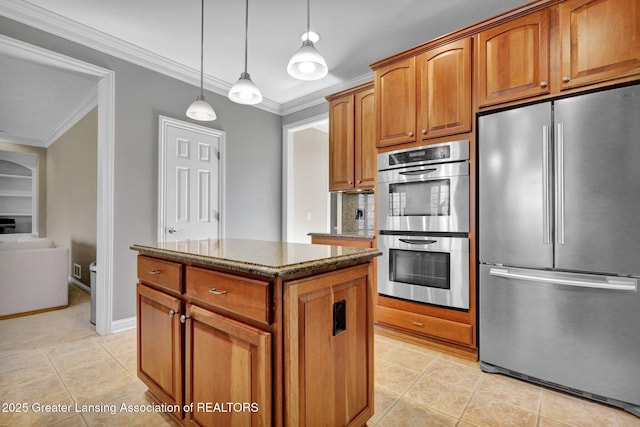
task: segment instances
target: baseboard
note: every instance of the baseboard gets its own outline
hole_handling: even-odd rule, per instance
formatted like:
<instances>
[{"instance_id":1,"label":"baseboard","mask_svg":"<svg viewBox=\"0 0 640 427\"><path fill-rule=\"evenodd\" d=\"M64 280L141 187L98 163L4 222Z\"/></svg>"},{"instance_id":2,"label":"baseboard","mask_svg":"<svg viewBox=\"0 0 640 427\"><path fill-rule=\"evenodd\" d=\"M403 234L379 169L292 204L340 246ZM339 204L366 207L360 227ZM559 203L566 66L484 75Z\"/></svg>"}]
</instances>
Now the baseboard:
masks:
<instances>
[{"instance_id":1,"label":"baseboard","mask_svg":"<svg viewBox=\"0 0 640 427\"><path fill-rule=\"evenodd\" d=\"M137 320L136 315L132 317L119 320L113 321L111 325L111 333L115 333L122 332L128 330L135 329L137 326Z\"/></svg>"},{"instance_id":2,"label":"baseboard","mask_svg":"<svg viewBox=\"0 0 640 427\"><path fill-rule=\"evenodd\" d=\"M68 278L68 282L71 284L88 293L90 293L90 287L79 281L73 277L69 276Z\"/></svg>"}]
</instances>

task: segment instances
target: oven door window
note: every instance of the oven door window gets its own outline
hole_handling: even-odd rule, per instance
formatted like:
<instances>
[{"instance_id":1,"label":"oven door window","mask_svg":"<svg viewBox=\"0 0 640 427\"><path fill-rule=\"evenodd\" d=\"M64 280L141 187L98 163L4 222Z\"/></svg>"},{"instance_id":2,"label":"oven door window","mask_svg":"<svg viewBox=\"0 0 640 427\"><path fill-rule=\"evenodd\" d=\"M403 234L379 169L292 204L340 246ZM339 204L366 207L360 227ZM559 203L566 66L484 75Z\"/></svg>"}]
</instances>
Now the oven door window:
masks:
<instances>
[{"instance_id":1,"label":"oven door window","mask_svg":"<svg viewBox=\"0 0 640 427\"><path fill-rule=\"evenodd\" d=\"M450 254L441 252L416 251L395 249L390 249L389 254L389 281L442 289L450 289Z\"/></svg>"},{"instance_id":2,"label":"oven door window","mask_svg":"<svg viewBox=\"0 0 640 427\"><path fill-rule=\"evenodd\" d=\"M450 179L433 180L389 184L389 201L390 207L389 211L391 216L450 216Z\"/></svg>"}]
</instances>

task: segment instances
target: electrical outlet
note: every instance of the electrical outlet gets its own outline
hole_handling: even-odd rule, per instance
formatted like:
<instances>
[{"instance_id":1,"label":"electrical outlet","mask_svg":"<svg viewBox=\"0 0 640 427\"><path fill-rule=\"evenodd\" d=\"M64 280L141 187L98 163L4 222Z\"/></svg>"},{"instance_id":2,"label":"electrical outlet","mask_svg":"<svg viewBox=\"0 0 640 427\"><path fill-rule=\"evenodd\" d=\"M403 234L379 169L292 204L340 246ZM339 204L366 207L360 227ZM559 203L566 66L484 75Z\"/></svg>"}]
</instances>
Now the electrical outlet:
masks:
<instances>
[{"instance_id":1,"label":"electrical outlet","mask_svg":"<svg viewBox=\"0 0 640 427\"><path fill-rule=\"evenodd\" d=\"M356 208L355 211L355 219L358 220L364 220L365 214L365 210L361 208Z\"/></svg>"},{"instance_id":2,"label":"electrical outlet","mask_svg":"<svg viewBox=\"0 0 640 427\"><path fill-rule=\"evenodd\" d=\"M73 266L73 276L77 279L81 279L81 273L82 269L80 264L74 263Z\"/></svg>"}]
</instances>

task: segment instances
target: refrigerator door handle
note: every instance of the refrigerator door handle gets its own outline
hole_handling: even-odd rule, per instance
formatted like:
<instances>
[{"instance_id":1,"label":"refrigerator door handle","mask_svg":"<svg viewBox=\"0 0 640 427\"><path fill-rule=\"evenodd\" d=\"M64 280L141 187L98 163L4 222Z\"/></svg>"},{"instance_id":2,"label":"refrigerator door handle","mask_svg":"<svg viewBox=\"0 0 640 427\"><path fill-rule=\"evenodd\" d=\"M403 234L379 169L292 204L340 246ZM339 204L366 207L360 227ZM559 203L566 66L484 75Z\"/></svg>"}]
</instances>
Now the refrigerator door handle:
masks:
<instances>
[{"instance_id":1,"label":"refrigerator door handle","mask_svg":"<svg viewBox=\"0 0 640 427\"><path fill-rule=\"evenodd\" d=\"M563 128L563 123L557 123L556 146L556 151L555 155L556 161L555 189L556 201L556 243L559 245L565 245L565 215L564 192L564 151Z\"/></svg>"},{"instance_id":2,"label":"refrigerator door handle","mask_svg":"<svg viewBox=\"0 0 640 427\"><path fill-rule=\"evenodd\" d=\"M569 279L558 277L539 276L534 274L515 273L503 268L491 268L489 274L498 277L554 284L577 287L625 291L637 291L638 279L610 276L606 276L603 281L593 280Z\"/></svg>"},{"instance_id":3,"label":"refrigerator door handle","mask_svg":"<svg viewBox=\"0 0 640 427\"><path fill-rule=\"evenodd\" d=\"M543 244L551 244L551 206L549 182L550 173L549 142L549 127L545 124L542 128L542 194L543 224Z\"/></svg>"}]
</instances>

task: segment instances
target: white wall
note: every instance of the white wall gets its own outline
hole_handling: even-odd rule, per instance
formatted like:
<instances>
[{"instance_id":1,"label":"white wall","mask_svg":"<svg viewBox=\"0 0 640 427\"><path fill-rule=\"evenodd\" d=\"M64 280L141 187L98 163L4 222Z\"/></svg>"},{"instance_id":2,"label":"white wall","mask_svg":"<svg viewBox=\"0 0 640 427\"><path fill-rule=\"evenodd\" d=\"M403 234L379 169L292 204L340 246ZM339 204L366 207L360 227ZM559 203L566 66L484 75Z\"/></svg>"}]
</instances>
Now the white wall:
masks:
<instances>
[{"instance_id":1,"label":"white wall","mask_svg":"<svg viewBox=\"0 0 640 427\"><path fill-rule=\"evenodd\" d=\"M329 228L328 211L328 133L312 128L295 132L293 147L293 183L292 200L288 201L292 204L289 227L288 242L310 243L311 239L307 234L311 232L328 232Z\"/></svg>"}]
</instances>

